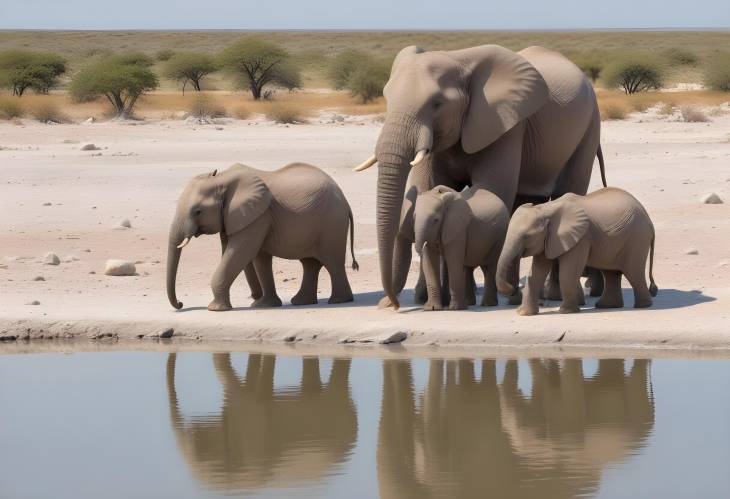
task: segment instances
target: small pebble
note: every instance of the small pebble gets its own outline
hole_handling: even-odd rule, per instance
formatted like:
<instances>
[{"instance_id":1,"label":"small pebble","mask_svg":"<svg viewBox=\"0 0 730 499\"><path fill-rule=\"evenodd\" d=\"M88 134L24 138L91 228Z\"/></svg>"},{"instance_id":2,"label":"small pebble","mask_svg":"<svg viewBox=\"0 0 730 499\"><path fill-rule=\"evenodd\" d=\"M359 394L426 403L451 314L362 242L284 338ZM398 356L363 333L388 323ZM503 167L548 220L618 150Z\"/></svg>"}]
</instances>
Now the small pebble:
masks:
<instances>
[{"instance_id":1,"label":"small pebble","mask_svg":"<svg viewBox=\"0 0 730 499\"><path fill-rule=\"evenodd\" d=\"M27 303L26 305L31 305L33 306L40 305L40 302L38 300L34 300L32 301Z\"/></svg>"},{"instance_id":2,"label":"small pebble","mask_svg":"<svg viewBox=\"0 0 730 499\"><path fill-rule=\"evenodd\" d=\"M690 248L684 253L687 255L698 255L699 253L699 251L695 248Z\"/></svg>"},{"instance_id":3,"label":"small pebble","mask_svg":"<svg viewBox=\"0 0 730 499\"><path fill-rule=\"evenodd\" d=\"M128 220L130 219L125 219L121 221L119 225L122 227L131 228L131 222Z\"/></svg>"},{"instance_id":4,"label":"small pebble","mask_svg":"<svg viewBox=\"0 0 730 499\"><path fill-rule=\"evenodd\" d=\"M715 193L711 193L707 194L701 198L701 202L704 204L722 204L724 203L722 199Z\"/></svg>"},{"instance_id":5,"label":"small pebble","mask_svg":"<svg viewBox=\"0 0 730 499\"><path fill-rule=\"evenodd\" d=\"M43 263L47 265L59 265L60 261L59 257L55 254L51 252L47 253L46 253L43 259Z\"/></svg>"},{"instance_id":6,"label":"small pebble","mask_svg":"<svg viewBox=\"0 0 730 499\"><path fill-rule=\"evenodd\" d=\"M32 280L35 281L45 281L45 278L42 276L37 276Z\"/></svg>"}]
</instances>

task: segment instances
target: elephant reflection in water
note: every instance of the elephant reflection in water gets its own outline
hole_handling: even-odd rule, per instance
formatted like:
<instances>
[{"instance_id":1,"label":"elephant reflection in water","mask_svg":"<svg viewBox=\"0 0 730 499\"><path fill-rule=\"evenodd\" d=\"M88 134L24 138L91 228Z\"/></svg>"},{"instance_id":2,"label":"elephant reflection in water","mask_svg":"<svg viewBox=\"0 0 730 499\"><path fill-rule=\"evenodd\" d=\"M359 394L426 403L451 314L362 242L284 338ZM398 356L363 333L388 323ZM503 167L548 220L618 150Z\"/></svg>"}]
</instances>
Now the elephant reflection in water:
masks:
<instances>
[{"instance_id":1,"label":"elephant reflection in water","mask_svg":"<svg viewBox=\"0 0 730 499\"><path fill-rule=\"evenodd\" d=\"M473 361L431 361L426 387L418 405L414 393L410 361L384 361L384 386L377 459L380 493L382 499L435 497L484 498L570 498L590 493L598 487L605 465L619 462L642 447L653 427L654 408L648 381L649 361L635 361L629 374L625 376L623 360L601 360L595 377L584 379L581 360L531 361L532 393L527 398L518 387L518 363L508 360L502 384L497 384L495 361L482 361L481 377L476 379Z\"/></svg>"},{"instance_id":2,"label":"elephant reflection in water","mask_svg":"<svg viewBox=\"0 0 730 499\"><path fill-rule=\"evenodd\" d=\"M301 384L295 389L274 390L275 356L249 354L245 377L242 381L233 369L229 354L213 354L213 365L223 389L223 404L218 414L184 418L179 406L175 378L176 354L170 354L167 363L167 386L172 423L179 447L192 472L200 481L214 489L226 492L258 488L269 485L282 486L310 480L316 481L333 471L333 467L345 459L354 445L357 434L357 418L349 387L350 359L333 359L329 382L321 383L318 358L302 358Z\"/></svg>"}]
</instances>

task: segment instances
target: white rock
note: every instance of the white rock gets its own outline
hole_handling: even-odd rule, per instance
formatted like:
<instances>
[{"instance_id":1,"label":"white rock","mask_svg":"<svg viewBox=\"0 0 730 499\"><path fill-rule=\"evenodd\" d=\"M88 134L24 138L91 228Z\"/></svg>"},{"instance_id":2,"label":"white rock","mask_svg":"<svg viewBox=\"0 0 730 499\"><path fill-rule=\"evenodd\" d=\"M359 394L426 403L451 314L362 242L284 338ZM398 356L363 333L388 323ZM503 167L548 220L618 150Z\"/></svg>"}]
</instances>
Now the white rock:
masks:
<instances>
[{"instance_id":1,"label":"white rock","mask_svg":"<svg viewBox=\"0 0 730 499\"><path fill-rule=\"evenodd\" d=\"M724 203L722 199L715 193L711 193L707 194L701 198L701 202L704 204L722 204Z\"/></svg>"},{"instance_id":2,"label":"white rock","mask_svg":"<svg viewBox=\"0 0 730 499\"><path fill-rule=\"evenodd\" d=\"M136 274L136 268L133 262L125 260L116 259L107 260L105 267L105 275L114 276L130 276Z\"/></svg>"},{"instance_id":3,"label":"white rock","mask_svg":"<svg viewBox=\"0 0 730 499\"><path fill-rule=\"evenodd\" d=\"M121 227L130 228L132 227L130 222L129 219L123 219L119 224Z\"/></svg>"},{"instance_id":4,"label":"white rock","mask_svg":"<svg viewBox=\"0 0 730 499\"><path fill-rule=\"evenodd\" d=\"M45 254L43 259L43 263L47 265L58 265L60 264L60 260L58 256L54 253L50 252Z\"/></svg>"}]
</instances>

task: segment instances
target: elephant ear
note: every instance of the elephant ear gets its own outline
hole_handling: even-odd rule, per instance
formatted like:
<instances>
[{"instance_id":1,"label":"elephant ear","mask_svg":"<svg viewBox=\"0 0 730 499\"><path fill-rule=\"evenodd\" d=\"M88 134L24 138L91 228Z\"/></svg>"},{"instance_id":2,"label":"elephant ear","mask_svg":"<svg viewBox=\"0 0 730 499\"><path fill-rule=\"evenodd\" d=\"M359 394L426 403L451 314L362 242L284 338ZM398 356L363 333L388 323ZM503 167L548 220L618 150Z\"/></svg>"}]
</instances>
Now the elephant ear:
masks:
<instances>
[{"instance_id":1,"label":"elephant ear","mask_svg":"<svg viewBox=\"0 0 730 499\"><path fill-rule=\"evenodd\" d=\"M585 210L571 198L578 197L567 194L557 202L559 206L548 215L547 233L545 240L545 256L549 259L554 259L571 249L584 237L589 227L589 217Z\"/></svg>"},{"instance_id":2,"label":"elephant ear","mask_svg":"<svg viewBox=\"0 0 730 499\"><path fill-rule=\"evenodd\" d=\"M232 182L226 193L223 208L223 215L226 234L230 235L243 229L263 214L270 204L271 200L271 194L268 187L252 168L246 167L238 167L233 174L237 180Z\"/></svg>"},{"instance_id":3,"label":"elephant ear","mask_svg":"<svg viewBox=\"0 0 730 499\"><path fill-rule=\"evenodd\" d=\"M450 190L441 195L445 204L442 225L441 241L443 245L447 245L456 240L457 237L465 233L471 218L471 214L470 209L466 201L454 191Z\"/></svg>"},{"instance_id":4,"label":"elephant ear","mask_svg":"<svg viewBox=\"0 0 730 499\"><path fill-rule=\"evenodd\" d=\"M461 142L464 151L470 154L478 151L491 144L521 121L533 114L545 103L549 95L547 85L538 70L521 56L505 48L493 44L460 51L454 54L467 65L467 69L471 66L469 89L470 100L463 125Z\"/></svg>"}]
</instances>

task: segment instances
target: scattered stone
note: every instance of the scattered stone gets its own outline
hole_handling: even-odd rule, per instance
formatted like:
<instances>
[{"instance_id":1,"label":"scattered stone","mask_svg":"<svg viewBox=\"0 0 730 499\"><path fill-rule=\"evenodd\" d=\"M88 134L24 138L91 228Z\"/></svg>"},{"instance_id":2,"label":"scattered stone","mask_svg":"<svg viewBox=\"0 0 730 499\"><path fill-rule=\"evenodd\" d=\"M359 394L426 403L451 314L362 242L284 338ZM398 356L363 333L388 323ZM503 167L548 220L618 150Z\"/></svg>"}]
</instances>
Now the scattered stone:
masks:
<instances>
[{"instance_id":1,"label":"scattered stone","mask_svg":"<svg viewBox=\"0 0 730 499\"><path fill-rule=\"evenodd\" d=\"M82 152L83 151L94 151L102 149L98 147L95 144L91 143L87 144L81 147Z\"/></svg>"},{"instance_id":2,"label":"scattered stone","mask_svg":"<svg viewBox=\"0 0 730 499\"><path fill-rule=\"evenodd\" d=\"M690 248L684 253L687 255L698 255L699 253L699 251L695 248Z\"/></svg>"},{"instance_id":3,"label":"scattered stone","mask_svg":"<svg viewBox=\"0 0 730 499\"><path fill-rule=\"evenodd\" d=\"M38 300L34 300L25 304L28 305L35 306L40 305L40 302Z\"/></svg>"},{"instance_id":4,"label":"scattered stone","mask_svg":"<svg viewBox=\"0 0 730 499\"><path fill-rule=\"evenodd\" d=\"M111 259L106 262L104 274L110 276L131 276L136 274L136 268L133 262L125 260L117 259Z\"/></svg>"},{"instance_id":5,"label":"scattered stone","mask_svg":"<svg viewBox=\"0 0 730 499\"><path fill-rule=\"evenodd\" d=\"M43 206L50 206L53 204L49 202L45 202L44 204L43 202Z\"/></svg>"},{"instance_id":6,"label":"scattered stone","mask_svg":"<svg viewBox=\"0 0 730 499\"><path fill-rule=\"evenodd\" d=\"M92 271L89 272L89 274L96 274L96 272L92 270Z\"/></svg>"},{"instance_id":7,"label":"scattered stone","mask_svg":"<svg viewBox=\"0 0 730 499\"><path fill-rule=\"evenodd\" d=\"M381 340L379 343L385 345L389 344L393 344L402 342L407 339L407 335L404 331L399 331Z\"/></svg>"},{"instance_id":8,"label":"scattered stone","mask_svg":"<svg viewBox=\"0 0 730 499\"><path fill-rule=\"evenodd\" d=\"M701 202L704 204L722 204L724 203L722 199L715 193L711 193L707 194L701 198Z\"/></svg>"},{"instance_id":9,"label":"scattered stone","mask_svg":"<svg viewBox=\"0 0 730 499\"><path fill-rule=\"evenodd\" d=\"M165 328L148 334L147 333L146 337L153 338L167 339L171 338L174 334L174 329L172 328Z\"/></svg>"},{"instance_id":10,"label":"scattered stone","mask_svg":"<svg viewBox=\"0 0 730 499\"><path fill-rule=\"evenodd\" d=\"M60 260L58 256L54 253L50 252L46 253L43 259L43 263L47 265L58 265L60 264Z\"/></svg>"},{"instance_id":11,"label":"scattered stone","mask_svg":"<svg viewBox=\"0 0 730 499\"><path fill-rule=\"evenodd\" d=\"M120 227L131 228L131 223L128 218L127 220L126 218L119 223Z\"/></svg>"},{"instance_id":12,"label":"scattered stone","mask_svg":"<svg viewBox=\"0 0 730 499\"><path fill-rule=\"evenodd\" d=\"M285 342L294 342L296 339L296 335L288 335L290 336L286 336L284 339Z\"/></svg>"},{"instance_id":13,"label":"scattered stone","mask_svg":"<svg viewBox=\"0 0 730 499\"><path fill-rule=\"evenodd\" d=\"M33 280L34 281L45 281L45 278L44 277L39 275L40 276L36 276Z\"/></svg>"},{"instance_id":14,"label":"scattered stone","mask_svg":"<svg viewBox=\"0 0 730 499\"><path fill-rule=\"evenodd\" d=\"M562 342L562 341L565 337L567 332L565 331L554 341L557 342Z\"/></svg>"}]
</instances>

